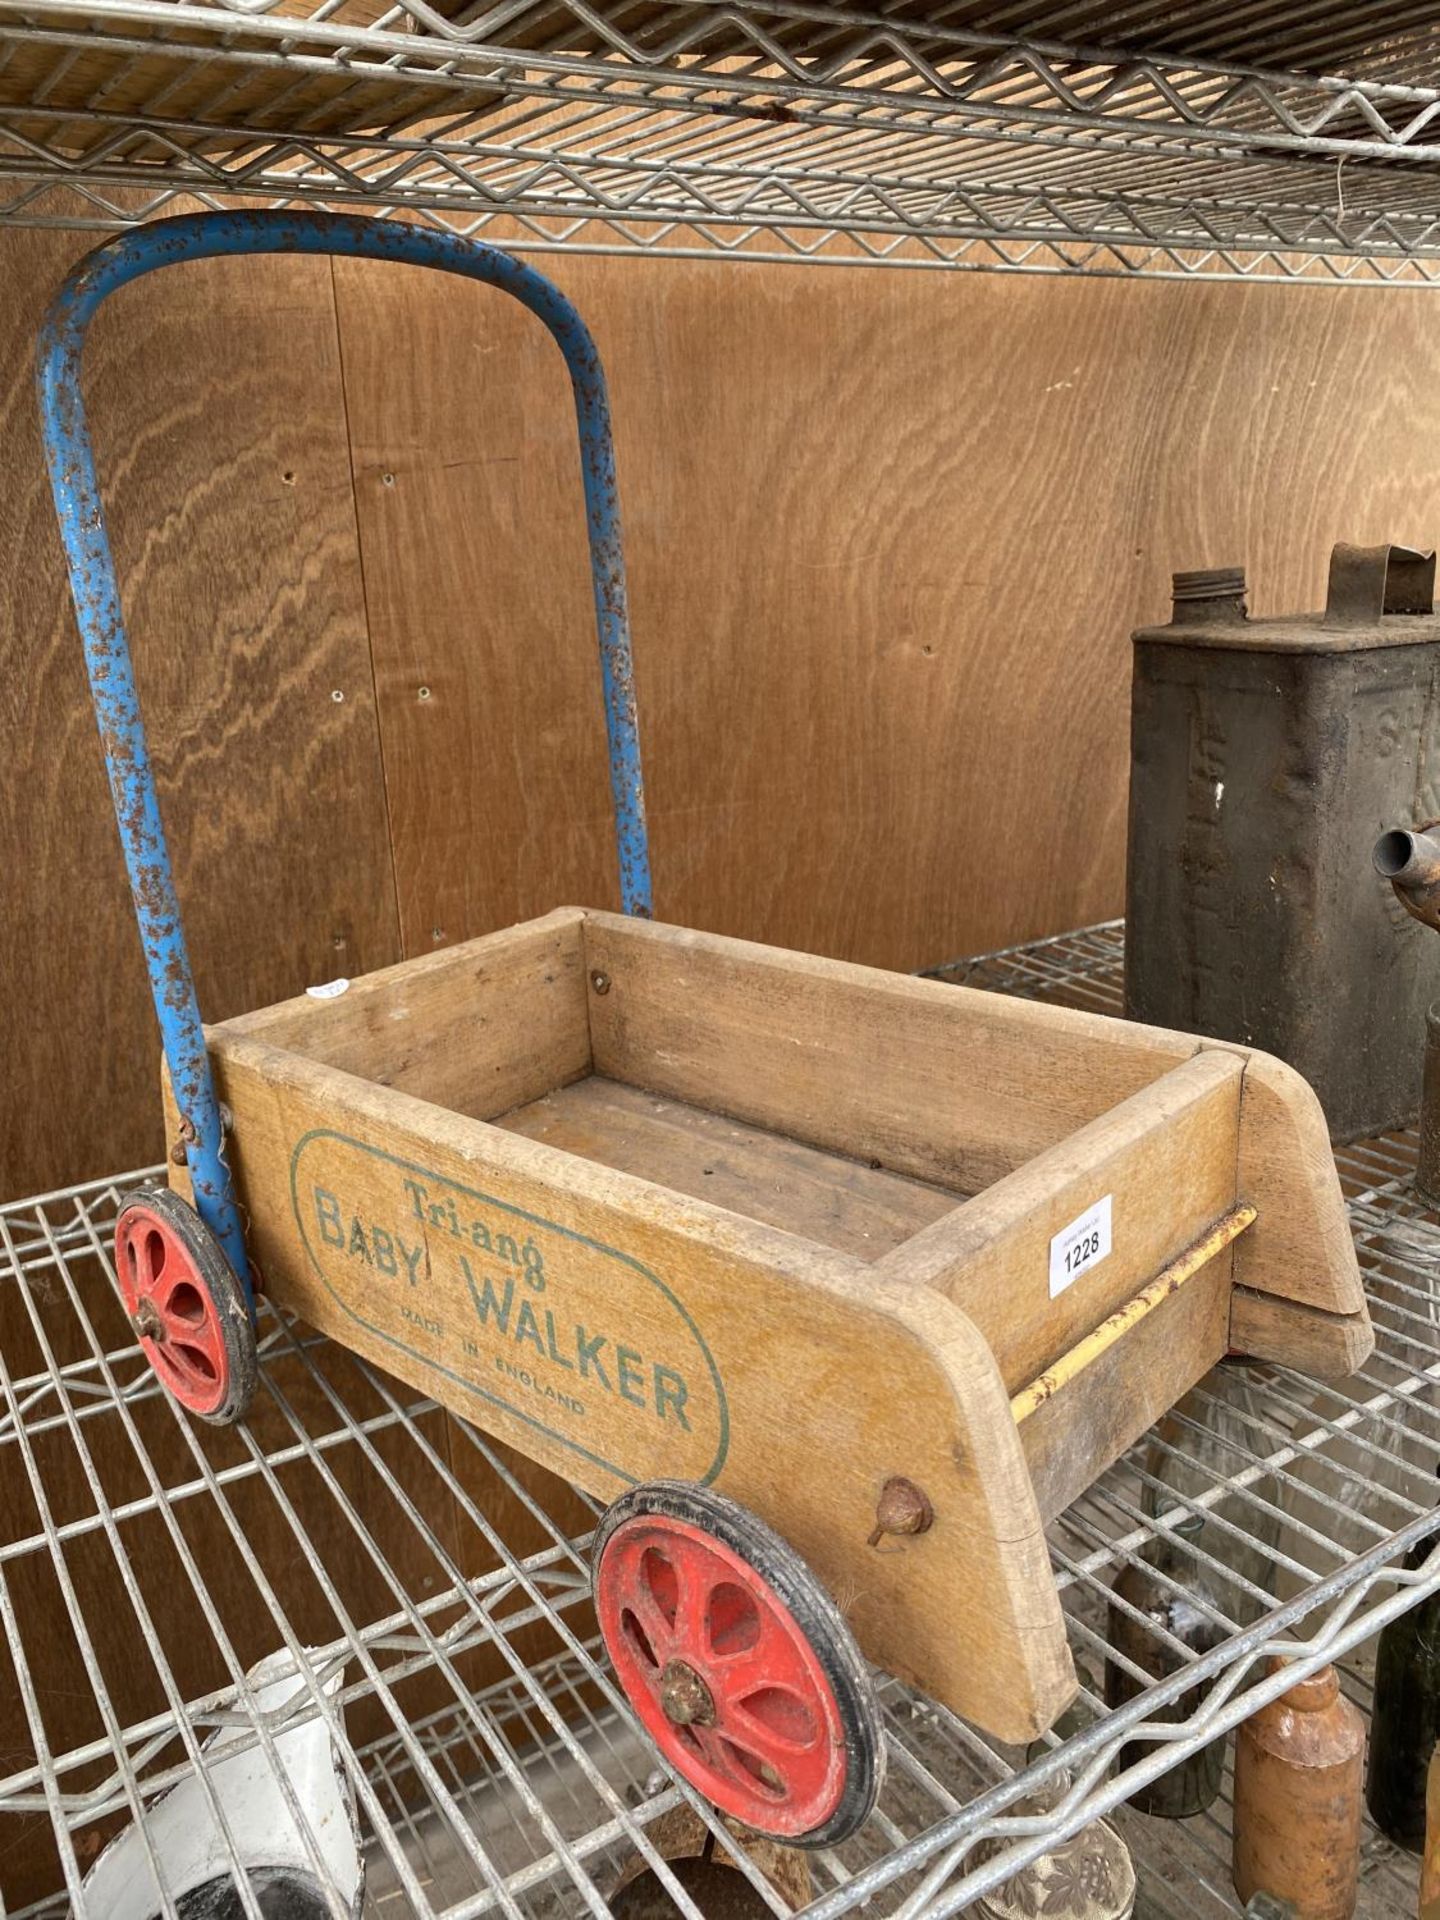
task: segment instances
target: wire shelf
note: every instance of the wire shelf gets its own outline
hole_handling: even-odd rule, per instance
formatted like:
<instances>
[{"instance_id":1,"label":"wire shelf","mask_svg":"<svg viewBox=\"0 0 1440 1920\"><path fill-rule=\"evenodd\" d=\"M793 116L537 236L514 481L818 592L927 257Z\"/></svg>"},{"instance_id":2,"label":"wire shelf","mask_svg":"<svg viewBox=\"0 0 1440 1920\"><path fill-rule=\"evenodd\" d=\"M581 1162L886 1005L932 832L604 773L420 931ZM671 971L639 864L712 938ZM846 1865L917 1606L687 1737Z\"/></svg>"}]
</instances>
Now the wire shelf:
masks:
<instances>
[{"instance_id":1,"label":"wire shelf","mask_svg":"<svg viewBox=\"0 0 1440 1920\"><path fill-rule=\"evenodd\" d=\"M29 1732L25 1749L0 1752L0 1887L18 1839L52 1836L54 1895L22 1909L29 1920L88 1913L82 1881L102 1845L172 1786L206 1778L205 1743L223 1727L234 1750L257 1747L281 1792L291 1792L274 1744L286 1730L320 1719L355 1796L368 1866L367 1916L601 1915L628 1861L658 1867L657 1824L687 1800L725 1846L725 1834L643 1743L598 1654L586 1574L593 1505L331 1343L271 1316L263 1323L262 1395L245 1426L217 1431L189 1422L159 1389L121 1314L108 1253L117 1198L139 1175L81 1186L0 1209L0 1623L0 1696L20 1700ZM1167 1527L1144 1514L1145 1454L1134 1449L1051 1528L1051 1550L1083 1689L1074 1717L1027 1755L999 1746L893 1680L881 1677L890 1770L878 1812L852 1842L810 1857L811 1914L823 1920L858 1911L941 1919L1232 1726L1304 1670L1343 1659L1352 1690L1365 1699L1365 1644L1383 1623L1440 1588L1440 1554L1407 1571L1401 1557L1440 1528L1433 1483L1440 1446L1440 1229L1407 1185L1414 1141L1402 1135L1346 1148L1340 1161L1380 1342L1372 1361L1341 1387L1266 1369L1229 1473L1194 1498L1267 1562L1265 1582L1235 1592L1222 1643L1111 1713L1104 1706L1106 1665L1124 1664L1110 1582ZM933 970L940 979L1117 1011L1122 932L1115 923ZM1160 1872L1154 1912L1231 1914L1223 1817L1160 1823L1125 1810L1118 1818L1138 1854L1182 1858L1173 1910ZM1365 1867L1379 1913L1391 1911L1413 1863L1374 1840ZM294 1679L287 1698L260 1707L249 1671L266 1655ZM1063 1769L1072 1784L1050 1813L1028 1816L1016 1803ZM214 1815L250 1915L261 1913L221 1814ZM752 1865L744 1869L777 1914L788 1907ZM1295 1660L1283 1678L1264 1671L1276 1650ZM1156 1745L1121 1757L1139 1728ZM161 1885L156 1910L177 1911Z\"/></svg>"},{"instance_id":2,"label":"wire shelf","mask_svg":"<svg viewBox=\"0 0 1440 1920\"><path fill-rule=\"evenodd\" d=\"M401 211L514 247L941 268L1428 285L1440 277L1440 78L1434 6L1306 3L1275 12L1235 0L1163 5L887 0L872 8L794 0L167 0L0 0L0 221L110 227L154 216L181 196Z\"/></svg>"}]
</instances>

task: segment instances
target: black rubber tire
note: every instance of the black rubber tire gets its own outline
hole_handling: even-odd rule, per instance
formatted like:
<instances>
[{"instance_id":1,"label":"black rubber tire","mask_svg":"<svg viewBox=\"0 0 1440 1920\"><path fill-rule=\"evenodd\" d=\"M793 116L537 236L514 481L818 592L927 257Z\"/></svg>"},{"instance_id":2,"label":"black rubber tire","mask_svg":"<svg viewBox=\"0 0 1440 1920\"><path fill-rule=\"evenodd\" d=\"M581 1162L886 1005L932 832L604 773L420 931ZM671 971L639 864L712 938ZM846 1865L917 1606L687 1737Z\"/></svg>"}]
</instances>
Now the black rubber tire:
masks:
<instances>
[{"instance_id":1,"label":"black rubber tire","mask_svg":"<svg viewBox=\"0 0 1440 1920\"><path fill-rule=\"evenodd\" d=\"M193 1261L197 1282L204 1291L221 1336L227 1362L227 1390L223 1402L211 1412L200 1412L175 1400L190 1417L221 1427L241 1422L250 1411L258 1384L259 1369L256 1336L242 1287L219 1242L191 1204L168 1188L141 1188L121 1194L116 1221L117 1232L127 1210L137 1205L162 1216L179 1238Z\"/></svg>"},{"instance_id":2,"label":"black rubber tire","mask_svg":"<svg viewBox=\"0 0 1440 1920\"><path fill-rule=\"evenodd\" d=\"M747 1562L781 1599L808 1642L834 1694L846 1738L846 1776L840 1804L823 1824L798 1836L774 1836L787 1845L810 1849L836 1846L856 1833L873 1813L885 1778L886 1753L878 1701L867 1665L837 1604L800 1554L754 1513L729 1497L688 1482L660 1480L646 1483L620 1496L604 1513L596 1530L591 1553L592 1581L597 1577L609 1539L624 1520L658 1514L706 1531Z\"/></svg>"}]
</instances>

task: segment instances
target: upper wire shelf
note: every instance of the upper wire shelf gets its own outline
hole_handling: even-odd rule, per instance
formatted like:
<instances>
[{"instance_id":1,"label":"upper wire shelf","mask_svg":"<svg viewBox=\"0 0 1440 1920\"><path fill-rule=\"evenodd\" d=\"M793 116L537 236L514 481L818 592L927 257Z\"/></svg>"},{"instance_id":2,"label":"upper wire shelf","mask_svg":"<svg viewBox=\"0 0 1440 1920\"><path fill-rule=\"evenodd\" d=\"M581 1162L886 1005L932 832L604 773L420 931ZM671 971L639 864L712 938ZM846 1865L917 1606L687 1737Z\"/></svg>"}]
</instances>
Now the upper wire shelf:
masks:
<instances>
[{"instance_id":1,"label":"upper wire shelf","mask_svg":"<svg viewBox=\"0 0 1440 1920\"><path fill-rule=\"evenodd\" d=\"M897 0L871 8L790 0L129 0L0 0L0 222L114 227L155 216L180 198L402 211L513 247L905 266L1421 285L1440 279L1440 6L1300 3L1276 11L1238 0L1163 5Z\"/></svg>"},{"instance_id":2,"label":"upper wire shelf","mask_svg":"<svg viewBox=\"0 0 1440 1920\"><path fill-rule=\"evenodd\" d=\"M365 1920L601 1917L626 1867L657 1861L663 1821L686 1803L726 1847L715 1818L657 1763L602 1661L587 1600L592 1504L330 1342L266 1315L261 1396L243 1426L202 1430L161 1391L120 1310L109 1255L118 1193L135 1175L0 1207L0 1486L0 1701L10 1702L0 1757L0 1903L15 1920L89 1920L83 1880L101 1845L174 1786L205 1775L208 1743L225 1728L228 1753L258 1747L274 1772L277 1741L319 1718L355 1798L368 1869ZM1082 1691L1071 1717L1027 1753L1001 1746L894 1680L879 1675L890 1771L878 1810L859 1835L807 1865L810 1920L859 1913L943 1920L1099 1814L1115 1811L1139 1860L1175 1835L1122 1805L1142 1783L1213 1741L1306 1671L1333 1660L1362 1704L1369 1694L1367 1644L1385 1623L1440 1589L1440 1551L1402 1560L1440 1532L1435 1475L1440 1443L1440 1224L1412 1195L1413 1135L1348 1146L1339 1160L1377 1335L1376 1353L1350 1381L1327 1385L1266 1369L1225 1469L1184 1503L1204 1508L1269 1570L1207 1654L1176 1645L1176 1671L1157 1683L1138 1667L1111 1589L1167 1526L1147 1514L1144 1493L1154 1456L1137 1446L1053 1524L1048 1539ZM954 982L1118 1012L1122 931L1113 924L934 970ZM1223 1818L1183 1823L1193 1863L1147 1884L1181 1888L1164 1920L1224 1920L1239 1910L1228 1896ZM1413 1906L1414 1865L1372 1836L1364 1868L1377 1916ZM52 1849L49 1884L17 1899L8 1876L40 1827ZM261 1656L294 1685L273 1707L258 1703L252 1672ZM1106 1669L1126 1666L1142 1687L1124 1707L1106 1707ZM1020 1803L1063 1769L1071 1784L1042 1816ZM752 1867L756 1889L777 1916L789 1906ZM244 1860L222 1848L219 1863L243 1880ZM1287 1674L1266 1673L1273 1652L1293 1661Z\"/></svg>"}]
</instances>

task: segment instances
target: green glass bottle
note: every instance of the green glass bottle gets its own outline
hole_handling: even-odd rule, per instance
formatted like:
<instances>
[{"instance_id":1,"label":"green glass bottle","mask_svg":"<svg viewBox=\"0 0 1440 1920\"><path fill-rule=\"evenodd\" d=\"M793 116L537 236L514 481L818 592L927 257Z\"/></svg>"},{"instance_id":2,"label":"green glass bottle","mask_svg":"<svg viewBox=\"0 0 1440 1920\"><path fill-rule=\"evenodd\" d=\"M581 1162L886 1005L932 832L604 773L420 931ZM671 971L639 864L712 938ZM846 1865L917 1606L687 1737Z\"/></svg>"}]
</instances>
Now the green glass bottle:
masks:
<instances>
[{"instance_id":1,"label":"green glass bottle","mask_svg":"<svg viewBox=\"0 0 1440 1920\"><path fill-rule=\"evenodd\" d=\"M1437 1593L1389 1623L1382 1631L1377 1645L1366 1796L1370 1814L1377 1827L1393 1842L1417 1854L1424 1849L1427 1771L1440 1734L1440 1597ZM1417 1543L1406 1556L1406 1569L1419 1568L1437 1547L1434 1536Z\"/></svg>"},{"instance_id":2,"label":"green glass bottle","mask_svg":"<svg viewBox=\"0 0 1440 1920\"><path fill-rule=\"evenodd\" d=\"M1243 1364L1221 1363L1159 1423L1142 1457L1144 1512L1167 1523L1145 1549L1144 1559L1127 1565L1113 1583L1107 1634L1115 1656L1106 1661L1106 1702L1113 1711L1154 1681L1167 1678L1262 1615L1274 1586L1274 1550L1281 1522L1273 1480L1262 1480L1249 1494L1213 1499L1217 1490L1264 1454L1264 1429L1248 1374ZM1205 1811L1220 1793L1227 1742L1223 1736L1196 1751L1131 1797L1131 1806L1158 1817L1186 1818ZM1206 1691L1203 1684L1148 1717L1179 1723L1197 1711ZM1117 1763L1122 1771L1154 1750L1151 1742L1131 1742L1122 1749ZM1191 1507L1202 1494L1212 1498L1208 1507Z\"/></svg>"}]
</instances>

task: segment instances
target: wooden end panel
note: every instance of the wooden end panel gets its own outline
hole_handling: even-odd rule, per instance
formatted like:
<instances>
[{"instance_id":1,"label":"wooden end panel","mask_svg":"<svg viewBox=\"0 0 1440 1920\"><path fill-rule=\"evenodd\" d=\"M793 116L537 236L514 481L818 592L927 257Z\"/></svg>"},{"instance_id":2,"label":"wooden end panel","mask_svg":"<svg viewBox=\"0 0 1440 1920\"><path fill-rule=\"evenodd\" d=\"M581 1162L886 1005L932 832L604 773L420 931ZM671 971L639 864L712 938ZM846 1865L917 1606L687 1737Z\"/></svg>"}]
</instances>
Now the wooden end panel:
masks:
<instances>
[{"instance_id":1,"label":"wooden end panel","mask_svg":"<svg viewBox=\"0 0 1440 1920\"><path fill-rule=\"evenodd\" d=\"M254 1039L466 1115L485 1120L585 1075L591 1065L582 933L583 909L561 909L547 916L358 978L334 998L300 997L211 1028L212 1043L231 1036Z\"/></svg>"},{"instance_id":2,"label":"wooden end panel","mask_svg":"<svg viewBox=\"0 0 1440 1920\"><path fill-rule=\"evenodd\" d=\"M1019 1431L1039 1510L1047 1522L1062 1511L1226 1354L1229 1341L1229 1306L1234 1245L1222 1252L1019 1424Z\"/></svg>"},{"instance_id":3,"label":"wooden end panel","mask_svg":"<svg viewBox=\"0 0 1440 1920\"><path fill-rule=\"evenodd\" d=\"M876 1269L888 1279L933 1287L962 1308L991 1346L1009 1392L1016 1392L1132 1296L1235 1204L1237 1132L1243 1062L1226 1054L1200 1053L896 1249ZM1068 1283L1064 1271L1064 1231L1098 1208L1107 1210L1110 1251Z\"/></svg>"},{"instance_id":4,"label":"wooden end panel","mask_svg":"<svg viewBox=\"0 0 1440 1920\"><path fill-rule=\"evenodd\" d=\"M590 1019L597 1073L966 1193L978 1192L1127 1098L1198 1050L1196 1039L991 994L681 929L591 913L584 928L588 968L606 975L607 991L591 995Z\"/></svg>"},{"instance_id":5,"label":"wooden end panel","mask_svg":"<svg viewBox=\"0 0 1440 1920\"><path fill-rule=\"evenodd\" d=\"M957 1308L922 1289L879 1289L862 1263L548 1147L234 1036L215 1049L221 1091L236 1117L231 1149L257 1267L274 1301L595 1496L610 1499L637 1481L673 1476L715 1485L750 1506L796 1546L835 1594L867 1655L1006 1741L1030 1739L1061 1712L1076 1685L1045 1542L1004 1386L983 1340ZM893 1474L911 1478L931 1500L936 1522L925 1535L870 1544L881 1487Z\"/></svg>"},{"instance_id":6,"label":"wooden end panel","mask_svg":"<svg viewBox=\"0 0 1440 1920\"><path fill-rule=\"evenodd\" d=\"M1335 1314L1272 1295L1256 1293L1243 1286L1234 1287L1231 1304L1230 1345L1234 1352L1288 1367L1318 1379L1341 1380L1357 1371L1375 1349L1375 1337L1368 1313Z\"/></svg>"},{"instance_id":7,"label":"wooden end panel","mask_svg":"<svg viewBox=\"0 0 1440 1920\"><path fill-rule=\"evenodd\" d=\"M1258 1222L1241 1241L1236 1262L1237 1284L1341 1316L1368 1312L1344 1200L1322 1109L1310 1085L1289 1066L1269 1055L1207 1044L1207 1050L1231 1051L1246 1061L1240 1115L1240 1193L1258 1208Z\"/></svg>"}]
</instances>

